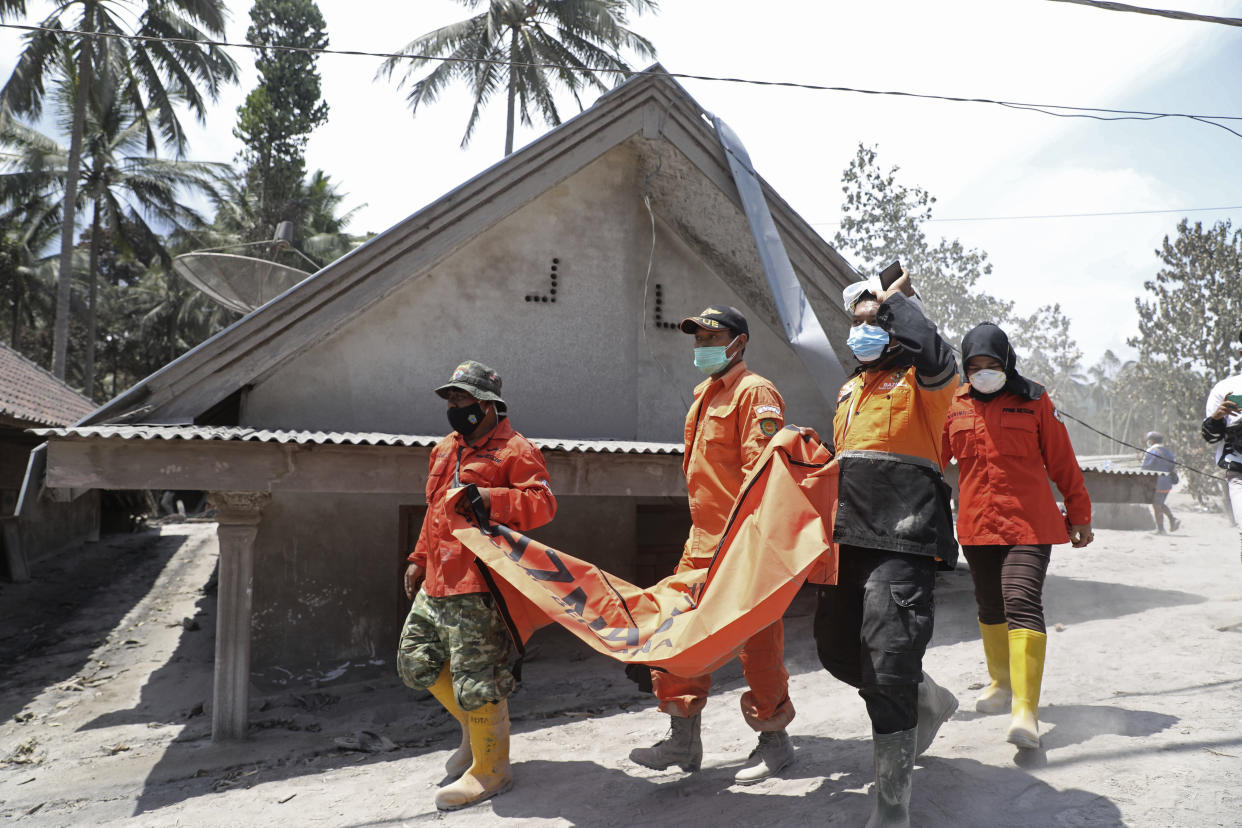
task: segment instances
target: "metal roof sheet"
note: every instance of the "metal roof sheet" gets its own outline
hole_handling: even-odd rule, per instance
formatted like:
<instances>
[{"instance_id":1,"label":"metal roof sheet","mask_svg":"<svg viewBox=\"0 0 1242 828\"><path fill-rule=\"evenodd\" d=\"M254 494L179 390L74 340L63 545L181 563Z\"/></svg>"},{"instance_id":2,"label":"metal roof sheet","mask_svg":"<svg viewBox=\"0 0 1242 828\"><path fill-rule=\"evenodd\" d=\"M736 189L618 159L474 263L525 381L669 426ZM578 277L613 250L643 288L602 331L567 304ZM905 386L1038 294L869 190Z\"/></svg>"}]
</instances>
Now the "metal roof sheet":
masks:
<instances>
[{"instance_id":1,"label":"metal roof sheet","mask_svg":"<svg viewBox=\"0 0 1242 828\"><path fill-rule=\"evenodd\" d=\"M430 447L435 445L444 435L412 435L371 432L338 432L258 429L234 426L174 425L113 425L30 429L39 436L77 439L96 438L134 440L180 439L189 440L241 441L287 444ZM542 450L576 453L681 455L683 450L682 444L612 440L593 440L550 438L529 438ZM1135 468L1119 468L1097 457L1080 458L1082 471L1129 477L1145 477L1156 473Z\"/></svg>"},{"instance_id":2,"label":"metal roof sheet","mask_svg":"<svg viewBox=\"0 0 1242 828\"><path fill-rule=\"evenodd\" d=\"M39 436L77 439L96 438L131 440L183 439L188 440L241 441L289 444L431 447L444 435L409 435L372 432L337 432L257 429L237 426L165 425L101 425L60 428L30 429ZM541 450L586 453L647 454L682 454L682 444L611 440L587 440L552 438L530 438Z\"/></svg>"}]
</instances>

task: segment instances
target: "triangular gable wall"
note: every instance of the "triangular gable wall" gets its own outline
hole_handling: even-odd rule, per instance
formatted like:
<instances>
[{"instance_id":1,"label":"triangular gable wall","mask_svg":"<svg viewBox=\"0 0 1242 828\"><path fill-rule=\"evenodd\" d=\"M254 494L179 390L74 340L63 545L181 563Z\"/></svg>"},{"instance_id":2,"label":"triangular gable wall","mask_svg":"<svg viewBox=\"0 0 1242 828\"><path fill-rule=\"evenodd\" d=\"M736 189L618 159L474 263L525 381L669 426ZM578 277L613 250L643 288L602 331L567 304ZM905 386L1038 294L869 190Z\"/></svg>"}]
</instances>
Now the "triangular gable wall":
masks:
<instances>
[{"instance_id":1,"label":"triangular gable wall","mask_svg":"<svg viewBox=\"0 0 1242 828\"><path fill-rule=\"evenodd\" d=\"M692 365L692 341L674 323L718 301L739 306L752 320L748 364L777 383L799 422L824 427L824 405L778 330L677 232L658 219L655 249L651 245L651 219L639 196L642 160L630 140L603 155L488 228L423 273L413 275L380 302L352 318L348 325L284 362L251 384L241 408L243 426L433 434L447 429L443 402L432 393L463 358L475 358L498 370L504 379L504 394L517 427L530 436L680 442L683 418L694 386L704 378Z\"/></svg>"},{"instance_id":2,"label":"triangular gable wall","mask_svg":"<svg viewBox=\"0 0 1242 828\"><path fill-rule=\"evenodd\" d=\"M637 188L644 181L657 217L719 276L759 320L776 327L776 318L721 150L704 115L677 84L659 74L643 74L604 96L590 109L466 183L199 346L94 413L85 422L131 421L172 422L196 418L240 389L262 382L303 352L331 338L360 314L379 305L414 278L427 274L473 240L624 143L634 155L634 210L646 217ZM840 286L854 278L849 266L770 189L765 187L777 225L821 322L837 344L848 324L836 301ZM649 228L641 240L650 245Z\"/></svg>"}]
</instances>

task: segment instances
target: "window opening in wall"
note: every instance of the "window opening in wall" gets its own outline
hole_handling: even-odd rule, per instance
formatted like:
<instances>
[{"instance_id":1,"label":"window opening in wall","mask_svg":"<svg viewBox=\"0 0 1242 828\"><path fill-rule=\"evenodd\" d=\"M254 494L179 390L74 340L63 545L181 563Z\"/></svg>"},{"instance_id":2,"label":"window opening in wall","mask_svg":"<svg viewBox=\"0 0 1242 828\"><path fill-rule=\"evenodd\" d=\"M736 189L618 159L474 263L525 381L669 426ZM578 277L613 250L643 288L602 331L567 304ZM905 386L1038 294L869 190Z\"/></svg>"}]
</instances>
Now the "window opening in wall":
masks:
<instances>
[{"instance_id":1,"label":"window opening in wall","mask_svg":"<svg viewBox=\"0 0 1242 828\"><path fill-rule=\"evenodd\" d=\"M651 586L672 573L680 558L691 526L691 521L688 504L684 499L676 502L649 504L636 504L636 543L635 584L641 587Z\"/></svg>"},{"instance_id":2,"label":"window opening in wall","mask_svg":"<svg viewBox=\"0 0 1242 828\"><path fill-rule=\"evenodd\" d=\"M550 266L549 277L549 288L547 294L527 294L524 298L526 302L545 303L554 303L557 301L558 287L558 271L560 262L558 258L552 258Z\"/></svg>"}]
</instances>

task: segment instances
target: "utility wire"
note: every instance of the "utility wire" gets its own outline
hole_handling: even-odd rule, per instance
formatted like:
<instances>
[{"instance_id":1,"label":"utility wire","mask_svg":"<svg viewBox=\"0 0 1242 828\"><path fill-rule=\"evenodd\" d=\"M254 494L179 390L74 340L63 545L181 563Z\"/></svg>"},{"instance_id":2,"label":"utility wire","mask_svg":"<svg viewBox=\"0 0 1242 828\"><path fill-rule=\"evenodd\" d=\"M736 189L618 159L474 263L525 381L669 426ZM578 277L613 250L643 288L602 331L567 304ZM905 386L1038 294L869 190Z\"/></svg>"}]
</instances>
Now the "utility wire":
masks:
<instances>
[{"instance_id":1,"label":"utility wire","mask_svg":"<svg viewBox=\"0 0 1242 828\"><path fill-rule=\"evenodd\" d=\"M1100 430L1094 427L1057 406L1056 413L1073 421L1095 433L1121 445L1134 449L1145 455L1148 453L1147 449L1133 445ZM1218 475L1203 471L1176 460L1171 460L1174 465L1203 476L1213 479L1223 481L1227 479Z\"/></svg>"},{"instance_id":2,"label":"utility wire","mask_svg":"<svg viewBox=\"0 0 1242 828\"><path fill-rule=\"evenodd\" d=\"M1162 209L1127 211L1090 212L1074 213L1025 215L964 217L930 218L920 223L1029 220L1140 215L1238 210L1242 210L1242 205L1231 206L1173 209ZM811 223L811 226L832 226L841 225L841 221Z\"/></svg>"},{"instance_id":3,"label":"utility wire","mask_svg":"<svg viewBox=\"0 0 1242 828\"><path fill-rule=\"evenodd\" d=\"M1242 121L1242 115L1208 115L1188 113L1134 110L1011 101L974 97L937 95L896 90L881 90L852 87L823 85L791 81L772 81L734 77L660 71L630 73L630 77L651 74L677 79L740 84L764 87L774 87L898 97L961 103L985 104L1036 112L1057 117L1086 118L1108 121L1119 120L1154 120L1166 118L1183 118L1214 125L1242 138L1242 133L1237 132L1217 121ZM562 70L609 75L627 74L616 69L529 62L512 62L499 59L446 57L399 52L382 52L258 44L205 39L174 38L106 32L95 32L13 23L0 23L1 28L93 38L107 38L141 42L265 50L321 55L365 56L378 58L478 64Z\"/></svg>"},{"instance_id":4,"label":"utility wire","mask_svg":"<svg viewBox=\"0 0 1242 828\"><path fill-rule=\"evenodd\" d=\"M1115 2L1105 2L1101 0L1049 0L1053 2L1062 2L1083 5L1103 10L1134 13L1157 16L1172 19L1187 21L1205 22L1238 27L1242 27L1242 19L1205 15L1195 13L1136 6Z\"/></svg>"}]
</instances>

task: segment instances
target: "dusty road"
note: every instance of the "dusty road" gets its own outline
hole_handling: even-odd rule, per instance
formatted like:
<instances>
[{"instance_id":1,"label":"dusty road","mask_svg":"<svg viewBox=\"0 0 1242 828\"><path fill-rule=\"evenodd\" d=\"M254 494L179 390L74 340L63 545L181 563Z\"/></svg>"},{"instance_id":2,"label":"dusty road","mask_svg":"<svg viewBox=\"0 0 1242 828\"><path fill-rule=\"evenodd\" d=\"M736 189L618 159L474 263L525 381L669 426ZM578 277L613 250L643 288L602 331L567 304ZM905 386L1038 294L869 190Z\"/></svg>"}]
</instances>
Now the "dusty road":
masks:
<instances>
[{"instance_id":1,"label":"dusty road","mask_svg":"<svg viewBox=\"0 0 1242 828\"><path fill-rule=\"evenodd\" d=\"M811 595L800 596L787 615L787 659L797 717L790 728L798 759L783 777L746 788L731 785L732 774L754 742L737 709L742 686L736 663L721 671L704 719L705 767L695 775L655 773L629 764L627 751L663 734L664 720L614 665L558 631L538 633L538 656L525 667L525 686L512 698L515 789L477 808L442 816L430 804L446 757L456 744L456 727L428 696L407 691L386 671L363 683L347 673L312 690L255 697L248 743L213 746L208 737L214 596L203 592L217 555L212 524L182 524L85 547L80 554L38 566L33 584L0 586L0 819L14 825L252 826L285 823L319 826L425 825L740 826L862 825L872 776L869 728L860 699L819 669L810 635ZM972 700L985 675L966 570L945 574L938 585L936 634L926 662L928 670L962 699L962 707L916 767L913 812L919 826L1239 826L1242 820L1242 576L1236 532L1218 515L1182 511L1184 527L1174 536L1103 530L1089 549L1056 548L1046 592L1049 654L1041 713L1045 749L1020 755L1004 741L1006 718L975 715Z\"/></svg>"}]
</instances>

